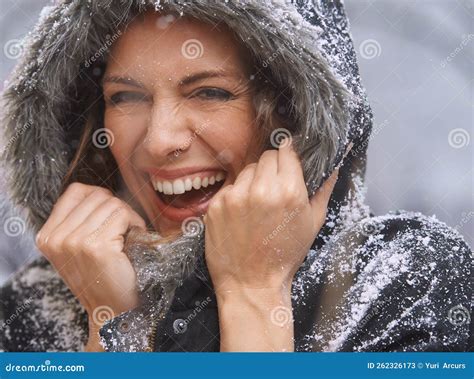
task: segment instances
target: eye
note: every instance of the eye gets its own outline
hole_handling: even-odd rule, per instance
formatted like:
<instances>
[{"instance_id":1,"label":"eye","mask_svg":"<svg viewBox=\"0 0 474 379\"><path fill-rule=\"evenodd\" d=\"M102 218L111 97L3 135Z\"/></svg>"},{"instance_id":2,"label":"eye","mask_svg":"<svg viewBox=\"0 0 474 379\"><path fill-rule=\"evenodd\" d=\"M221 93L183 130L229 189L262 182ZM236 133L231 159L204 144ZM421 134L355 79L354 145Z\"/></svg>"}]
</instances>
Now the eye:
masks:
<instances>
[{"instance_id":1,"label":"eye","mask_svg":"<svg viewBox=\"0 0 474 379\"><path fill-rule=\"evenodd\" d=\"M214 100L227 101L233 98L234 96L229 92L223 89L217 88L203 88L194 92L192 96L190 97L197 97L206 100Z\"/></svg>"},{"instance_id":2,"label":"eye","mask_svg":"<svg viewBox=\"0 0 474 379\"><path fill-rule=\"evenodd\" d=\"M108 102L113 105L117 105L121 103L135 103L143 101L148 101L149 97L146 95L142 93L136 92L130 92L122 91L116 93L112 95L108 98Z\"/></svg>"}]
</instances>

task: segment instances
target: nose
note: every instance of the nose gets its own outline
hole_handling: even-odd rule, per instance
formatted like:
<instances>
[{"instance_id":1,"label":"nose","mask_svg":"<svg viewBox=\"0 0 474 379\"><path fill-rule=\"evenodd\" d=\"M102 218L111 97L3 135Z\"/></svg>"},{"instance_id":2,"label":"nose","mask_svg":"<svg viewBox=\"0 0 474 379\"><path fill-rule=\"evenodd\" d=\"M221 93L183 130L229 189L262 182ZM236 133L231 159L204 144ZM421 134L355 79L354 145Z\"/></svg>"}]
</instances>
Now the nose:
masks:
<instances>
[{"instance_id":1,"label":"nose","mask_svg":"<svg viewBox=\"0 0 474 379\"><path fill-rule=\"evenodd\" d=\"M192 141L192 134L193 127L192 122L192 118L180 104L171 100L164 100L156 104L154 104L146 135L143 144L146 151L152 156L155 161L171 158L188 149Z\"/></svg>"}]
</instances>

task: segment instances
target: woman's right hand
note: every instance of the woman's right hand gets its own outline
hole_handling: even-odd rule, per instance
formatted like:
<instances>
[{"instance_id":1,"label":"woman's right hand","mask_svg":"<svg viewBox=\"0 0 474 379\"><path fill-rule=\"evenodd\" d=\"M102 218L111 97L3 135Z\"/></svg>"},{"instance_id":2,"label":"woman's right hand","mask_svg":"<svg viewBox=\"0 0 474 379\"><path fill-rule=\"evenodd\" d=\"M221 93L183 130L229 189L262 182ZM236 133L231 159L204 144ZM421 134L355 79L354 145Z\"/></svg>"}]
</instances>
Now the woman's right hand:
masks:
<instances>
[{"instance_id":1,"label":"woman's right hand","mask_svg":"<svg viewBox=\"0 0 474 379\"><path fill-rule=\"evenodd\" d=\"M88 313L90 334L89 343L95 345L98 340L98 331L105 320L135 307L138 303L138 295L136 287L136 274L128 258L124 253L124 235L131 226L137 226L146 229L145 221L127 204L113 195L111 191L101 187L82 184L77 182L70 185L56 203L50 216L37 235L36 240L37 247L50 262Z\"/></svg>"}]
</instances>

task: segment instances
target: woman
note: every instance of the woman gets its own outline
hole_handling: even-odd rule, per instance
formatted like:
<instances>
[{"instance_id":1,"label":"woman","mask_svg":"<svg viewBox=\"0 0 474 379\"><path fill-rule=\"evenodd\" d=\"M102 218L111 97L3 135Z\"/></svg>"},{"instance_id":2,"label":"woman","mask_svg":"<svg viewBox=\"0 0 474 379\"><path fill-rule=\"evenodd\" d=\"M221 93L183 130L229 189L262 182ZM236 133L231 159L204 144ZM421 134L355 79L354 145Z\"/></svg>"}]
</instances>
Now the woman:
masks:
<instances>
[{"instance_id":1,"label":"woman","mask_svg":"<svg viewBox=\"0 0 474 379\"><path fill-rule=\"evenodd\" d=\"M25 57L6 92L7 110L5 160L19 175L11 176L12 197L27 209L30 225L38 232L36 242L43 256L17 273L2 290L4 350L133 351L462 351L472 348L470 328L470 249L457 232L433 218L406 212L373 218L363 200L363 177L372 116L360 81L343 8L339 2L325 1L291 4L280 2L144 2L70 1L65 1L44 14Z\"/></svg>"}]
</instances>

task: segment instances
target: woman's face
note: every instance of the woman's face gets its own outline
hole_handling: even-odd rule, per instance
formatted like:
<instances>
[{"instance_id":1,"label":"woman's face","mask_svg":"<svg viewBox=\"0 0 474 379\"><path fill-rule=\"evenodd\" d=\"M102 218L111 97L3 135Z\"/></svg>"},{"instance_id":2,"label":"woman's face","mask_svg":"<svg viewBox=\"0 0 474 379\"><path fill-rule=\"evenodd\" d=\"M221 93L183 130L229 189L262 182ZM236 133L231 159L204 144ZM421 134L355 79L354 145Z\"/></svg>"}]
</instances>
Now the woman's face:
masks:
<instances>
[{"instance_id":1,"label":"woman's face","mask_svg":"<svg viewBox=\"0 0 474 379\"><path fill-rule=\"evenodd\" d=\"M233 182L246 164L256 161L259 157L255 120L256 116L249 83L250 75L245 53L228 30L189 19L149 12L142 19L132 22L112 48L103 81L103 88L106 105L104 125L113 133L113 142L110 147L124 181L135 203L140 205L154 228L164 234L180 229L184 219L205 214L210 198L224 186Z\"/></svg>"}]
</instances>

